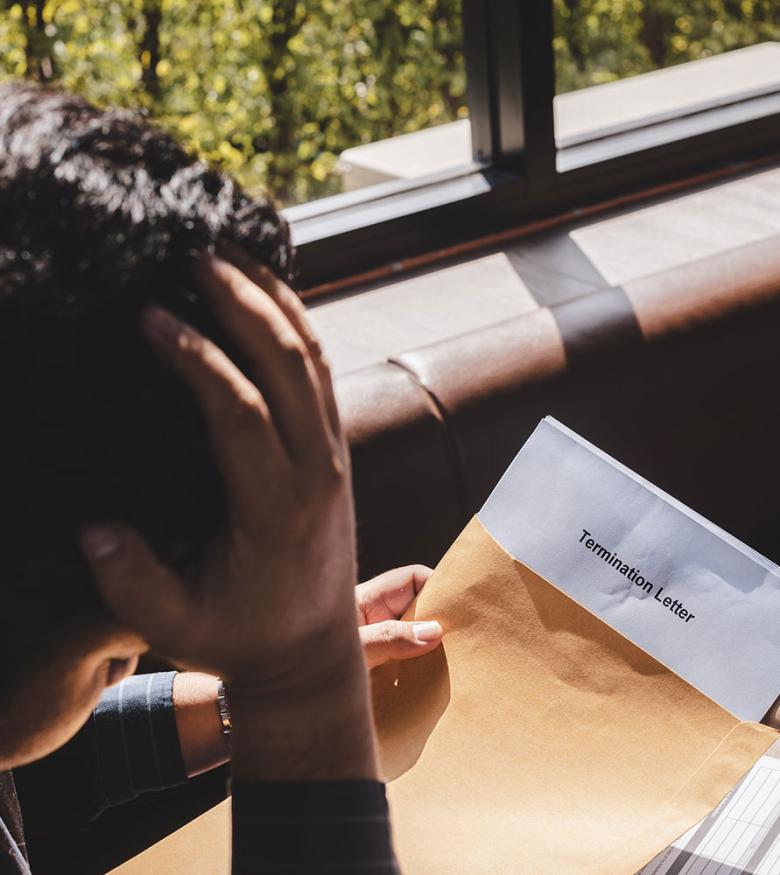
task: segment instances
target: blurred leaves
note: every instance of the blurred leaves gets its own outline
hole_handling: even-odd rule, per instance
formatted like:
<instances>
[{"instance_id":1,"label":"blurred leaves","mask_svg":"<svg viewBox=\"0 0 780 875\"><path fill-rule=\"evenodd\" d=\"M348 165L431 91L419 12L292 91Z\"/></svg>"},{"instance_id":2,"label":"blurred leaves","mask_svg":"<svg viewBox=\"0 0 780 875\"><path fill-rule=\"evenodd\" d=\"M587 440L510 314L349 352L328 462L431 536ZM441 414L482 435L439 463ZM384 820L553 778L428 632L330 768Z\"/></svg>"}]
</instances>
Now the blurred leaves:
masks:
<instances>
[{"instance_id":1,"label":"blurred leaves","mask_svg":"<svg viewBox=\"0 0 780 875\"><path fill-rule=\"evenodd\" d=\"M657 69L704 58L769 40L780 40L780 4L776 0L640 0L554 0L556 73L558 94L623 78Z\"/></svg>"},{"instance_id":2,"label":"blurred leaves","mask_svg":"<svg viewBox=\"0 0 780 875\"><path fill-rule=\"evenodd\" d=\"M465 117L466 80L459 0L0 0L0 77L27 76L60 84L99 104L140 108L158 120L195 152L237 174L250 189L268 190L283 203L300 202L342 190L335 164L343 149ZM555 0L557 85L560 92L600 83L779 37L778 0Z\"/></svg>"},{"instance_id":3,"label":"blurred leaves","mask_svg":"<svg viewBox=\"0 0 780 875\"><path fill-rule=\"evenodd\" d=\"M51 58L52 79L98 104L143 108L199 154L237 174L249 188L270 190L282 203L300 202L341 190L341 178L333 172L339 153L349 147L449 121L465 113L465 78L459 0L403 0L393 3L376 0L132 0L0 0L0 75L42 77L36 59ZM29 23L41 12L44 37Z\"/></svg>"}]
</instances>

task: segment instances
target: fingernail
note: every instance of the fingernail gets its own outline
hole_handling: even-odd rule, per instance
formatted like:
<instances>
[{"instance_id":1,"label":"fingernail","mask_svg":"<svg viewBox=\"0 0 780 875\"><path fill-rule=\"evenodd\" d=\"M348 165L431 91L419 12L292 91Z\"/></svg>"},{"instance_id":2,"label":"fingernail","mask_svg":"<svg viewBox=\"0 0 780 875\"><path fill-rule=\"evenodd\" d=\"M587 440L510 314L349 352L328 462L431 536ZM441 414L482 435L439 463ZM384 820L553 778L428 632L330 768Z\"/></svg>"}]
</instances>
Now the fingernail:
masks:
<instances>
[{"instance_id":1,"label":"fingernail","mask_svg":"<svg viewBox=\"0 0 780 875\"><path fill-rule=\"evenodd\" d=\"M115 554L119 548L119 538L116 531L110 527L91 527L83 531L81 540L85 551L92 560L103 560L108 558Z\"/></svg>"},{"instance_id":2,"label":"fingernail","mask_svg":"<svg viewBox=\"0 0 780 875\"><path fill-rule=\"evenodd\" d=\"M174 317L164 309L155 306L151 306L146 309L143 314L143 323L147 330L155 337L164 342L168 342L175 341L180 335L182 331L181 323Z\"/></svg>"},{"instance_id":3,"label":"fingernail","mask_svg":"<svg viewBox=\"0 0 780 875\"><path fill-rule=\"evenodd\" d=\"M439 639L443 634L441 625L435 621L428 621L426 622L417 622L413 623L413 634L417 641L421 643L429 643Z\"/></svg>"}]
</instances>

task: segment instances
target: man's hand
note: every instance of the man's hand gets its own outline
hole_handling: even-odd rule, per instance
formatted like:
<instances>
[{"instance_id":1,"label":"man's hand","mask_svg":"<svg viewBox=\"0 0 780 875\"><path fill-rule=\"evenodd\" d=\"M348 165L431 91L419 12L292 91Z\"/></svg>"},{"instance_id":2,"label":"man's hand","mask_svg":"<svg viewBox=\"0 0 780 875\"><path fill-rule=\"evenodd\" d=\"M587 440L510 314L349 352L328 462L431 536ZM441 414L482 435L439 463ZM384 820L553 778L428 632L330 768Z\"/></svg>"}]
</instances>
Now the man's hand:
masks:
<instances>
[{"instance_id":1,"label":"man's hand","mask_svg":"<svg viewBox=\"0 0 780 875\"><path fill-rule=\"evenodd\" d=\"M394 659L409 659L426 654L441 642L442 630L438 622L403 622L399 621L432 572L426 566L414 565L392 570L356 587L355 596L360 637L367 664L372 668ZM175 714L181 750L188 776L193 776L229 761L230 750L217 717L217 680L214 676L193 672L184 672L177 675L174 682Z\"/></svg>"},{"instance_id":2,"label":"man's hand","mask_svg":"<svg viewBox=\"0 0 780 875\"><path fill-rule=\"evenodd\" d=\"M365 668L355 621L354 588L356 581L354 530L348 457L328 370L296 296L268 271L240 259L241 268L213 256L200 257L195 279L219 322L243 357L247 376L215 344L159 307L146 310L142 329L160 357L189 385L203 412L228 498L228 520L223 532L205 550L202 561L184 578L159 562L137 533L120 524L88 529L82 539L101 594L111 611L175 663L221 675L227 684L234 725L234 771L238 777L274 779L374 777L375 767Z\"/></svg>"},{"instance_id":3,"label":"man's hand","mask_svg":"<svg viewBox=\"0 0 780 875\"><path fill-rule=\"evenodd\" d=\"M436 648L441 641L443 632L439 623L433 620L425 621L402 622L400 618L409 607L432 573L431 569L421 565L412 565L391 570L357 586L355 592L360 637L368 666L373 668L391 660L399 660L415 658Z\"/></svg>"}]
</instances>

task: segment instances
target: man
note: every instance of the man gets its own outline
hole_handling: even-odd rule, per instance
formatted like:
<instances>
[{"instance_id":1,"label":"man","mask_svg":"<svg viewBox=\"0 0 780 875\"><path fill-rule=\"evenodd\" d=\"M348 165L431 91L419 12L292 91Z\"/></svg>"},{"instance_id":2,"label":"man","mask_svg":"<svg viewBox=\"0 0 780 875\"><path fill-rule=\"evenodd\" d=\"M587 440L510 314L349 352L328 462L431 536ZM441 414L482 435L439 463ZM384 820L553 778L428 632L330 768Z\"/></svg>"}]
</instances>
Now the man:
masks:
<instances>
[{"instance_id":1,"label":"man","mask_svg":"<svg viewBox=\"0 0 780 875\"><path fill-rule=\"evenodd\" d=\"M297 299L281 279L290 273L290 246L286 226L266 201L249 199L231 180L191 159L172 140L126 113L98 111L78 99L19 85L0 88L0 364L3 567L0 588L3 610L0 770L16 769L61 748L89 718L80 741L99 753L122 750L126 781L102 786L91 798L103 802L207 768L225 757L225 740L216 712L217 675L225 681L227 706L218 713L230 733L234 804L233 871L394 871L383 789L378 783L365 666L355 616L355 553L348 457L327 367ZM401 614L426 574L402 571L357 590L363 622L385 622ZM438 644L442 631L435 624L386 626L364 633L371 660L382 660L376 642L393 640L393 655L422 653ZM28 872L13 785L5 776L5 818L0 824L0 872ZM92 711L107 686L129 675L147 647L200 674L164 675L128 682Z\"/></svg>"}]
</instances>

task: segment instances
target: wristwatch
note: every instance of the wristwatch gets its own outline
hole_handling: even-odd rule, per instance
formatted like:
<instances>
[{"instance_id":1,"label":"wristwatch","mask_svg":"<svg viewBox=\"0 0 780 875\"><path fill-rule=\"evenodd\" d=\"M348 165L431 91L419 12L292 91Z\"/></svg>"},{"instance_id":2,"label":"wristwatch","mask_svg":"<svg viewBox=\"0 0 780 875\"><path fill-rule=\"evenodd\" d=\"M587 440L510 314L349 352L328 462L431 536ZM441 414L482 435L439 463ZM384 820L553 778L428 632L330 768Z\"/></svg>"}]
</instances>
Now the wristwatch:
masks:
<instances>
[{"instance_id":1,"label":"wristwatch","mask_svg":"<svg viewBox=\"0 0 780 875\"><path fill-rule=\"evenodd\" d=\"M217 698L217 707L221 728L227 744L231 745L231 739L232 725L230 712L227 700L225 685L222 679L218 679Z\"/></svg>"}]
</instances>

